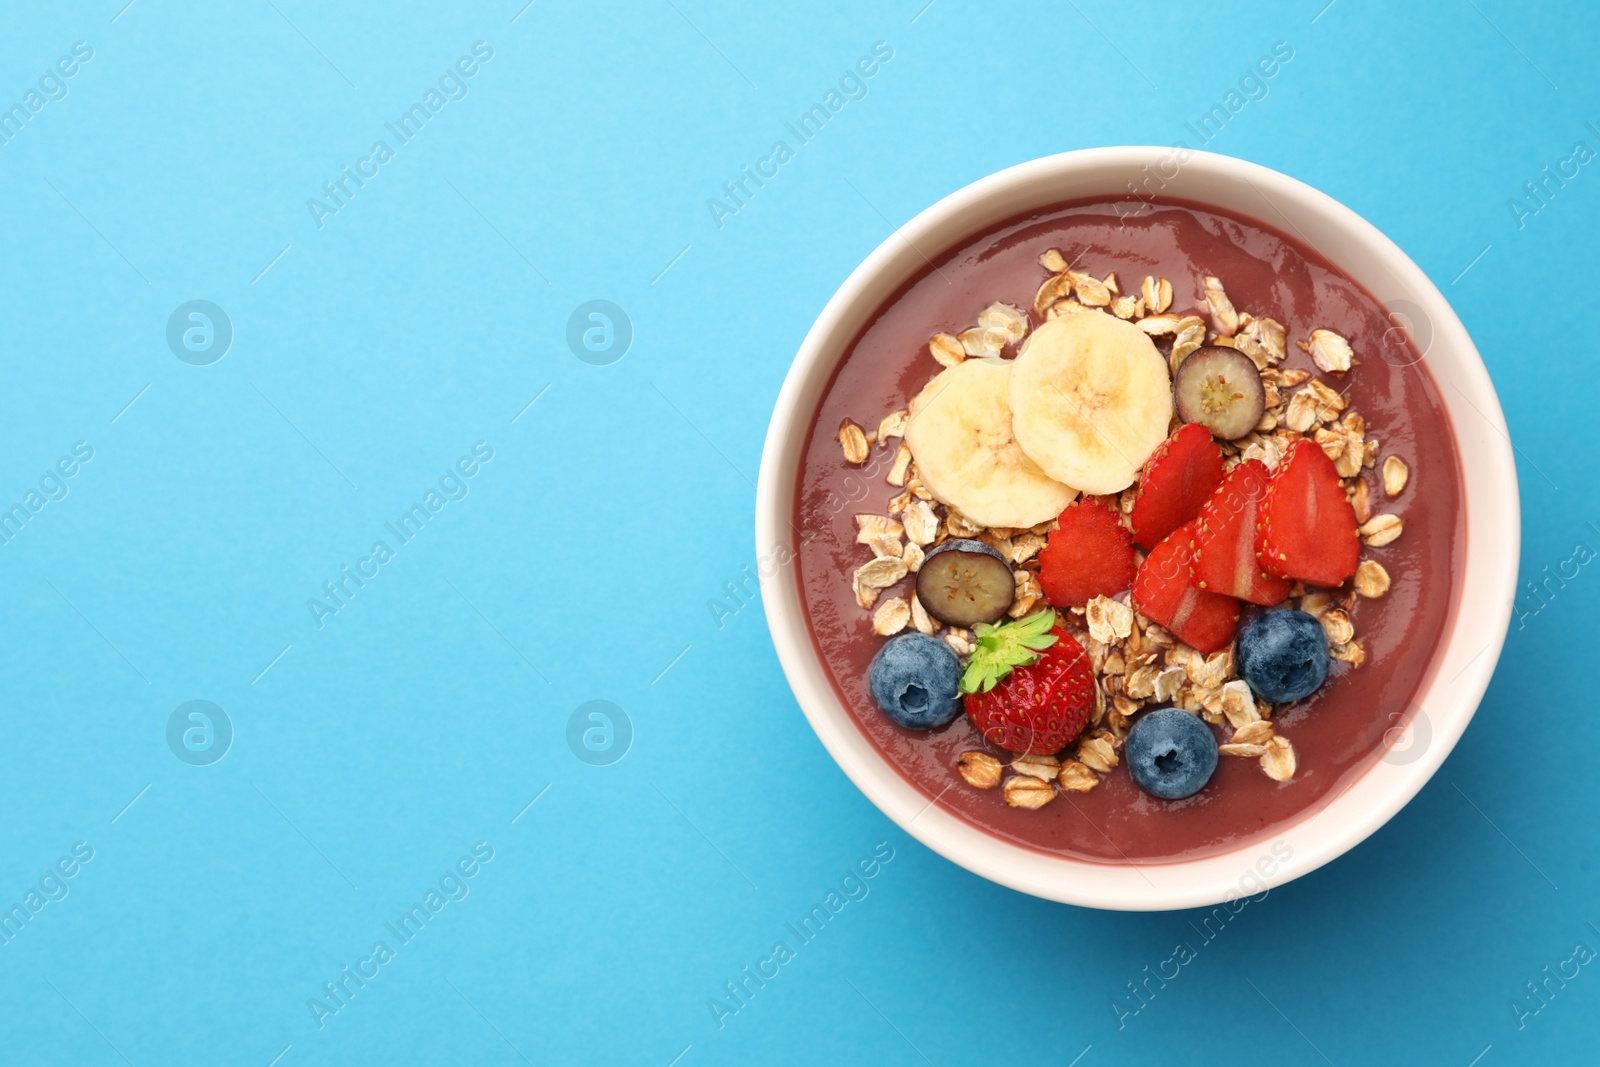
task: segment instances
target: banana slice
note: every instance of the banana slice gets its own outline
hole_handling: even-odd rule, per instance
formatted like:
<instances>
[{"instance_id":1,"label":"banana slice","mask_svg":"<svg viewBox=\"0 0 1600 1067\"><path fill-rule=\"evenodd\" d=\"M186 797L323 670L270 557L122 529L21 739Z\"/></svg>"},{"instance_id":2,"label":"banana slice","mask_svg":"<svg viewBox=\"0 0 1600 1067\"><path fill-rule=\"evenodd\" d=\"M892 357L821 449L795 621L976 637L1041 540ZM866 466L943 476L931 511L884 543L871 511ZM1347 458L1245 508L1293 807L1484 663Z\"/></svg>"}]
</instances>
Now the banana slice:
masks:
<instances>
[{"instance_id":1,"label":"banana slice","mask_svg":"<svg viewBox=\"0 0 1600 1067\"><path fill-rule=\"evenodd\" d=\"M1171 384L1165 360L1140 327L1100 312L1059 317L1042 325L1027 339L1014 363L1009 396L1017 444L1046 475L1090 495L1102 495L1124 490L1157 446L1166 438L1173 411Z\"/></svg>"},{"instance_id":2,"label":"banana slice","mask_svg":"<svg viewBox=\"0 0 1600 1067\"><path fill-rule=\"evenodd\" d=\"M904 434L923 484L937 500L959 511L974 522L989 527L1030 527L1056 517L1077 495L1076 491L1046 476L1017 445L1012 433L1012 415L1008 402L1013 364L996 360L971 359L946 369L933 379L911 405L913 412Z\"/></svg>"}]
</instances>

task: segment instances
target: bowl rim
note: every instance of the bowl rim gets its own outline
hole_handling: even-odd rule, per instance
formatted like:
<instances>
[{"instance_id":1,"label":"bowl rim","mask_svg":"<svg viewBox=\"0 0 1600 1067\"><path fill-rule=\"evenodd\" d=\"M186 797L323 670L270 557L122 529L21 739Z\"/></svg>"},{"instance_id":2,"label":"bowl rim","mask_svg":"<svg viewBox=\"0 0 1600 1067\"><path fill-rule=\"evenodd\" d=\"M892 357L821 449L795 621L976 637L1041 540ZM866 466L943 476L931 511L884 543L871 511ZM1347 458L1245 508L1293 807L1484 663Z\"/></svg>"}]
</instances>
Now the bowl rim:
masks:
<instances>
[{"instance_id":1,"label":"bowl rim","mask_svg":"<svg viewBox=\"0 0 1600 1067\"><path fill-rule=\"evenodd\" d=\"M910 836L962 867L999 884L1042 898L1109 910L1163 910L1214 905L1265 892L1329 863L1377 831L1431 779L1468 725L1488 686L1509 629L1520 557L1520 504L1512 444L1497 395L1479 353L1444 295L1391 239L1348 207L1303 182L1258 164L1212 153L1155 146L1121 146L1068 151L1008 167L952 192L891 233L855 268L825 305L801 344L777 398L763 449L756 495L755 533L761 596L774 646L796 700L829 754L868 799ZM1372 294L1390 289L1386 309L1405 302L1431 325L1430 370L1450 421L1462 476L1464 551L1451 617L1413 702L1419 709L1388 745L1408 758L1378 760L1330 801L1277 829L1271 837L1197 859L1112 864L1044 853L969 823L929 800L878 752L839 699L812 640L794 567L784 566L796 555L786 533L794 529L794 489L816 405L846 348L868 315L926 263L1001 220L1081 196L1123 197L1122 184L1077 190L1073 184L1159 172L1176 165L1170 195L1248 218L1262 216L1186 190L1215 186L1243 198L1242 181L1317 251ZM1306 228L1371 261L1369 278L1312 242Z\"/></svg>"}]
</instances>

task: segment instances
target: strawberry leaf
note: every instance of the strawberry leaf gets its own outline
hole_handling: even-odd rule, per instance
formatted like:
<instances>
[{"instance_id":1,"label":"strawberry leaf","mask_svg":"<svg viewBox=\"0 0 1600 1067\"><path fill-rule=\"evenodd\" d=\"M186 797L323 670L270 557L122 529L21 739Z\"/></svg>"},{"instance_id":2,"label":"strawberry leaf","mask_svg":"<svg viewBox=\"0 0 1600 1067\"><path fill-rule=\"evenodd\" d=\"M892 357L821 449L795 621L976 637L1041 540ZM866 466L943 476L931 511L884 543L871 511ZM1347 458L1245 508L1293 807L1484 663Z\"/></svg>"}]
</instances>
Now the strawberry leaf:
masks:
<instances>
[{"instance_id":1,"label":"strawberry leaf","mask_svg":"<svg viewBox=\"0 0 1600 1067\"><path fill-rule=\"evenodd\" d=\"M998 624L981 624L976 628L974 647L960 682L960 692L967 694L987 692L1016 668L1030 665L1038 661L1040 653L1057 642L1057 637L1051 632L1056 623L1055 611L1045 610L1019 620Z\"/></svg>"}]
</instances>

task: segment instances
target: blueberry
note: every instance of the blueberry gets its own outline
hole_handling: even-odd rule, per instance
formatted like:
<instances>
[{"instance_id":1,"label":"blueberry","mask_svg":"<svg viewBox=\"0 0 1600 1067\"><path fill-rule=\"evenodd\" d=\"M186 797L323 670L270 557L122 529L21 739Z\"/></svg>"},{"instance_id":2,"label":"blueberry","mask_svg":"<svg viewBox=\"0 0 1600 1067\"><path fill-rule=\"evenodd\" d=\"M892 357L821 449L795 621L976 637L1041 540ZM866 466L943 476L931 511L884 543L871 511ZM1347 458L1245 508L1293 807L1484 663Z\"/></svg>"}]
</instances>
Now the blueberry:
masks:
<instances>
[{"instance_id":1,"label":"blueberry","mask_svg":"<svg viewBox=\"0 0 1600 1067\"><path fill-rule=\"evenodd\" d=\"M971 628L980 623L993 623L1002 619L1015 599L1016 581L1007 558L985 542L969 539L952 539L928 551L917 576L916 589L918 599L929 615L952 626Z\"/></svg>"},{"instance_id":2,"label":"blueberry","mask_svg":"<svg viewBox=\"0 0 1600 1067\"><path fill-rule=\"evenodd\" d=\"M869 682L872 695L882 711L897 723L911 729L928 730L950 723L962 710L958 685L962 670L958 657L944 642L920 633L906 633L893 638L880 649L870 665Z\"/></svg>"},{"instance_id":3,"label":"blueberry","mask_svg":"<svg viewBox=\"0 0 1600 1067\"><path fill-rule=\"evenodd\" d=\"M1326 679L1329 663L1328 645L1324 631L1315 617L1298 610L1279 609L1266 612L1245 627L1239 636L1236 655L1239 671L1257 696L1276 704L1299 700L1316 691Z\"/></svg>"},{"instance_id":4,"label":"blueberry","mask_svg":"<svg viewBox=\"0 0 1600 1067\"><path fill-rule=\"evenodd\" d=\"M1177 708L1168 707L1149 712L1136 719L1127 736L1124 756L1135 783L1146 792L1161 798L1175 800L1193 795L1207 784L1218 763L1218 747L1211 729L1195 715Z\"/></svg>"}]
</instances>

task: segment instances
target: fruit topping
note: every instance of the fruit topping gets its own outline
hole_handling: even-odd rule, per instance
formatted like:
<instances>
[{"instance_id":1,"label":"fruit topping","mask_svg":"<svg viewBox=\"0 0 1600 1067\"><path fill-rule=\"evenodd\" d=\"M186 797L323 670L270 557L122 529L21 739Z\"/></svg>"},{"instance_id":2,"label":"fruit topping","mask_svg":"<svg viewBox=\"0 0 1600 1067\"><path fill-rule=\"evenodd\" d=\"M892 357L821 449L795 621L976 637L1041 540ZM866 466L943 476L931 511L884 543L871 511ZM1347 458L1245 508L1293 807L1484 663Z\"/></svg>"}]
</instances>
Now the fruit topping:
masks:
<instances>
[{"instance_id":1,"label":"fruit topping","mask_svg":"<svg viewBox=\"0 0 1600 1067\"><path fill-rule=\"evenodd\" d=\"M948 368L932 379L913 403L905 437L924 487L938 500L981 526L1027 528L1050 519L1077 495L1075 490L1050 478L1024 453L1013 436L1013 415L1009 401L1013 364L974 358Z\"/></svg>"},{"instance_id":2,"label":"fruit topping","mask_svg":"<svg viewBox=\"0 0 1600 1067\"><path fill-rule=\"evenodd\" d=\"M1260 460L1248 459L1235 466L1199 511L1191 580L1199 589L1230 595L1258 605L1273 606L1290 596L1291 581L1265 573L1255 553L1257 513L1270 481L1270 471Z\"/></svg>"},{"instance_id":3,"label":"fruit topping","mask_svg":"<svg viewBox=\"0 0 1600 1067\"><path fill-rule=\"evenodd\" d=\"M967 715L989 743L1016 753L1052 754L1060 751L1084 729L1094 709L1095 679L1086 653L1072 636L1058 627L1042 637L1054 639L1029 663L1013 668L990 687L968 691L965 701ZM1023 621L1027 625L1040 618L1053 624L1054 612L1044 612Z\"/></svg>"},{"instance_id":4,"label":"fruit topping","mask_svg":"<svg viewBox=\"0 0 1600 1067\"><path fill-rule=\"evenodd\" d=\"M1192 423L1181 427L1151 455L1129 516L1136 543L1149 550L1180 526L1194 518L1222 480L1224 469L1224 453L1204 426Z\"/></svg>"},{"instance_id":5,"label":"fruit topping","mask_svg":"<svg viewBox=\"0 0 1600 1067\"><path fill-rule=\"evenodd\" d=\"M1329 666L1329 650L1324 628L1316 618L1302 611L1283 609L1266 612L1246 626L1240 634L1237 649L1237 662L1241 674L1254 693L1263 699L1278 704L1302 699L1319 689L1326 678Z\"/></svg>"},{"instance_id":6,"label":"fruit topping","mask_svg":"<svg viewBox=\"0 0 1600 1067\"><path fill-rule=\"evenodd\" d=\"M1172 413L1171 385L1166 362L1149 337L1135 325L1104 313L1070 314L1045 322L1028 338L1014 362L1010 388L1012 423L1018 445L1049 477L1088 494L1115 494L1131 484L1140 467L1165 437Z\"/></svg>"},{"instance_id":7,"label":"fruit topping","mask_svg":"<svg viewBox=\"0 0 1600 1067\"><path fill-rule=\"evenodd\" d=\"M1316 442L1303 439L1290 446L1260 505L1256 539L1256 555L1266 571L1281 577L1327 587L1336 587L1356 573L1361 547L1355 515L1333 462Z\"/></svg>"},{"instance_id":8,"label":"fruit topping","mask_svg":"<svg viewBox=\"0 0 1600 1067\"><path fill-rule=\"evenodd\" d=\"M1189 573L1192 566L1196 525L1192 522L1179 528L1157 545L1139 568L1132 587L1132 599L1138 611L1165 627L1180 639L1198 651L1208 655L1227 646L1234 636L1240 608L1239 602L1231 596L1201 590L1190 584Z\"/></svg>"},{"instance_id":9,"label":"fruit topping","mask_svg":"<svg viewBox=\"0 0 1600 1067\"><path fill-rule=\"evenodd\" d=\"M1204 790L1221 757L1255 760L1273 782L1295 779L1296 750L1268 705L1292 704L1319 690L1336 659L1357 667L1368 657L1349 612L1357 597L1382 598L1392 585L1386 569L1360 554L1401 536L1402 516L1373 513L1378 487L1391 500L1407 488L1410 466L1393 454L1367 479L1382 451L1344 395L1307 370L1277 366L1286 356L1284 325L1239 313L1216 278L1207 276L1201 314L1172 312L1173 286L1167 279L1146 278L1138 294L1124 292L1114 272L1101 279L1072 269L1060 250L1048 249L1039 261L1053 275L1039 290L1032 312L992 303L971 328L933 336L928 349L942 369L907 406L870 423L843 420L838 436L847 463L860 467L897 447L884 479L896 491L881 514L857 514L858 540L873 556L852 574L853 591L883 646L870 664L869 689L885 715L904 728L936 730L964 711L989 744L1020 754L1005 765L993 750L962 752L955 771L974 789L996 790L1012 808L1038 809L1062 793L1090 792L1122 763L1147 795L1178 801ZM1341 338L1318 329L1306 349L1323 372L1343 373L1357 362ZM910 576L917 595L878 597ZM1225 745L1212 732L1225 721L1233 727ZM1303 611L1279 609L1293 595Z\"/></svg>"},{"instance_id":10,"label":"fruit topping","mask_svg":"<svg viewBox=\"0 0 1600 1067\"><path fill-rule=\"evenodd\" d=\"M1171 800L1183 799L1196 793L1206 785L1214 772L1218 761L1218 745L1210 728L1195 715L1177 708L1168 707L1152 711L1136 719L1127 735L1125 755L1131 776L1139 787L1153 796Z\"/></svg>"},{"instance_id":11,"label":"fruit topping","mask_svg":"<svg viewBox=\"0 0 1600 1067\"><path fill-rule=\"evenodd\" d=\"M1249 434L1259 423L1265 408L1265 393L1259 369L1251 358L1235 348L1223 346L1207 346L1198 349L1185 358L1174 374L1174 391L1178 415L1186 424L1201 424L1222 440L1236 440Z\"/></svg>"},{"instance_id":12,"label":"fruit topping","mask_svg":"<svg viewBox=\"0 0 1600 1067\"><path fill-rule=\"evenodd\" d=\"M1040 552L1039 584L1049 602L1060 608L1082 606L1097 596L1113 596L1129 588L1135 573L1135 557L1130 535L1115 512L1093 499L1080 499L1061 512L1057 529L1049 534L1046 545Z\"/></svg>"},{"instance_id":13,"label":"fruit topping","mask_svg":"<svg viewBox=\"0 0 1600 1067\"><path fill-rule=\"evenodd\" d=\"M1015 599L1016 581L1006 557L982 541L956 538L928 551L916 579L916 597L930 616L949 625L970 628L981 623L991 623L1003 618Z\"/></svg>"},{"instance_id":14,"label":"fruit topping","mask_svg":"<svg viewBox=\"0 0 1600 1067\"><path fill-rule=\"evenodd\" d=\"M958 657L943 641L918 633L905 633L892 638L876 654L869 668L869 687L879 708L896 723L909 729L927 730L942 726L953 720L961 711L959 684L962 669Z\"/></svg>"}]
</instances>

